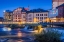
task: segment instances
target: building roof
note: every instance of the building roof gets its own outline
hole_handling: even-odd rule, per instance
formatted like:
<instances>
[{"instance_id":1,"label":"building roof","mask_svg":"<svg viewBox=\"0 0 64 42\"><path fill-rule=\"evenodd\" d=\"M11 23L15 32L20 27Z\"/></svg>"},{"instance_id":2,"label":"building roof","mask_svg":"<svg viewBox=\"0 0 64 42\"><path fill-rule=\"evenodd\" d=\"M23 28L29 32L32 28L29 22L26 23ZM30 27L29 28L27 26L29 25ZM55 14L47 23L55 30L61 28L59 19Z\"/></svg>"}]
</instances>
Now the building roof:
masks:
<instances>
[{"instance_id":1,"label":"building roof","mask_svg":"<svg viewBox=\"0 0 64 42\"><path fill-rule=\"evenodd\" d=\"M64 3L59 6L57 7L56 8L64 6Z\"/></svg>"},{"instance_id":2,"label":"building roof","mask_svg":"<svg viewBox=\"0 0 64 42\"><path fill-rule=\"evenodd\" d=\"M14 11L6 10L4 11L7 12L12 13Z\"/></svg>"},{"instance_id":3,"label":"building roof","mask_svg":"<svg viewBox=\"0 0 64 42\"><path fill-rule=\"evenodd\" d=\"M34 9L26 12L29 13L36 13L43 12L47 12L49 11L45 10L38 8L40 9Z\"/></svg>"},{"instance_id":4,"label":"building roof","mask_svg":"<svg viewBox=\"0 0 64 42\"><path fill-rule=\"evenodd\" d=\"M3 17L0 17L0 19L3 19Z\"/></svg>"},{"instance_id":5,"label":"building roof","mask_svg":"<svg viewBox=\"0 0 64 42\"><path fill-rule=\"evenodd\" d=\"M26 12L28 9L29 8L19 7L17 9L19 8L22 9L21 12ZM16 10L15 8L13 11Z\"/></svg>"},{"instance_id":6,"label":"building roof","mask_svg":"<svg viewBox=\"0 0 64 42\"><path fill-rule=\"evenodd\" d=\"M23 12L27 12L27 10L23 7L21 11Z\"/></svg>"}]
</instances>

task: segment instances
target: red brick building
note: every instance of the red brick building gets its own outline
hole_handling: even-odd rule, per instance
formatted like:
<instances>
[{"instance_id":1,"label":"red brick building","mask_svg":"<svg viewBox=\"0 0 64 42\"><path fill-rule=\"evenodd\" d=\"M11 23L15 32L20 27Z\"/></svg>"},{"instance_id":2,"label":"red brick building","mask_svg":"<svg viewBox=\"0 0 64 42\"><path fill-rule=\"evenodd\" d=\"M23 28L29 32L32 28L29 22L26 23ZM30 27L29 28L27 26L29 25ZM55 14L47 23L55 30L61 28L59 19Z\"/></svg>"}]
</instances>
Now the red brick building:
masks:
<instances>
[{"instance_id":1,"label":"red brick building","mask_svg":"<svg viewBox=\"0 0 64 42\"><path fill-rule=\"evenodd\" d=\"M64 0L52 0L52 8L54 9L58 6L64 3Z\"/></svg>"},{"instance_id":2,"label":"red brick building","mask_svg":"<svg viewBox=\"0 0 64 42\"><path fill-rule=\"evenodd\" d=\"M13 11L13 21L16 22L26 22L26 13L27 9L26 9L23 7L24 8L20 7L16 9Z\"/></svg>"},{"instance_id":3,"label":"red brick building","mask_svg":"<svg viewBox=\"0 0 64 42\"><path fill-rule=\"evenodd\" d=\"M61 5L55 8L59 9L58 10L58 16L56 17L60 18L63 17L64 19L64 4Z\"/></svg>"}]
</instances>

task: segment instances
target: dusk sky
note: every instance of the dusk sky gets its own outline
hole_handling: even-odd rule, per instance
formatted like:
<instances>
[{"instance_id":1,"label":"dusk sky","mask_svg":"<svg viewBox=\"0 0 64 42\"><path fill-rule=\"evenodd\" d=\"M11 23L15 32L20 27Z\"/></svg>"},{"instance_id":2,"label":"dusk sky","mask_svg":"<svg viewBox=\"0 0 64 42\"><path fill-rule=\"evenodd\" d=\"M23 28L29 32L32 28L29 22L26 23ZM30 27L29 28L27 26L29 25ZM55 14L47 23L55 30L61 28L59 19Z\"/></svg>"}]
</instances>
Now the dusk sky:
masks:
<instances>
[{"instance_id":1,"label":"dusk sky","mask_svg":"<svg viewBox=\"0 0 64 42\"><path fill-rule=\"evenodd\" d=\"M3 17L3 11L6 10L13 10L17 8L18 7L28 7L29 4L30 9L41 8L47 10L52 8L52 0L0 0L0 17Z\"/></svg>"}]
</instances>

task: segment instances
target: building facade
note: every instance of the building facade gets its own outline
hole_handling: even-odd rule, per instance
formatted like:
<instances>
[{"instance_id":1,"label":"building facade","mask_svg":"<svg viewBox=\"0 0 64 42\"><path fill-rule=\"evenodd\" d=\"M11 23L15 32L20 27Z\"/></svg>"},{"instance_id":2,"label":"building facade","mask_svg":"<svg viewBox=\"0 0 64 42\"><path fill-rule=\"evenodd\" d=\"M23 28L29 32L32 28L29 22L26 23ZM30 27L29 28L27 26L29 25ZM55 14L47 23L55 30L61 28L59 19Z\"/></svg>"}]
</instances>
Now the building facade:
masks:
<instances>
[{"instance_id":1,"label":"building facade","mask_svg":"<svg viewBox=\"0 0 64 42\"><path fill-rule=\"evenodd\" d=\"M58 16L56 16L60 18L63 17L64 19L64 4L61 5L55 8L59 9L58 10Z\"/></svg>"},{"instance_id":2,"label":"building facade","mask_svg":"<svg viewBox=\"0 0 64 42\"><path fill-rule=\"evenodd\" d=\"M13 21L13 15L12 11L8 10L5 10L4 13L4 21Z\"/></svg>"},{"instance_id":3,"label":"building facade","mask_svg":"<svg viewBox=\"0 0 64 42\"><path fill-rule=\"evenodd\" d=\"M59 9L58 10L58 14L57 18L59 18L57 20L59 21L60 19L60 22L64 22L64 4L61 5L55 8Z\"/></svg>"},{"instance_id":4,"label":"building facade","mask_svg":"<svg viewBox=\"0 0 64 42\"><path fill-rule=\"evenodd\" d=\"M26 18L27 22L33 22L34 15L33 17L34 13L33 12L29 12L28 14L27 12L27 20Z\"/></svg>"},{"instance_id":5,"label":"building facade","mask_svg":"<svg viewBox=\"0 0 64 42\"><path fill-rule=\"evenodd\" d=\"M9 21L18 22L46 22L44 21L48 18L49 14L47 10L45 10L38 8L40 9L36 9L30 10L28 12L28 9L23 7L19 7L16 9L12 11L14 12L10 12L9 10L4 12L4 17L5 21Z\"/></svg>"},{"instance_id":6,"label":"building facade","mask_svg":"<svg viewBox=\"0 0 64 42\"><path fill-rule=\"evenodd\" d=\"M13 21L16 22L26 22L26 10L23 8L20 7L16 9L13 11Z\"/></svg>"},{"instance_id":7,"label":"building facade","mask_svg":"<svg viewBox=\"0 0 64 42\"><path fill-rule=\"evenodd\" d=\"M41 9L37 9L35 10L29 11L27 17L27 22L45 22L45 21L48 17L48 11L46 10Z\"/></svg>"},{"instance_id":8,"label":"building facade","mask_svg":"<svg viewBox=\"0 0 64 42\"><path fill-rule=\"evenodd\" d=\"M58 6L64 3L64 0L52 0L52 8L54 9Z\"/></svg>"}]
</instances>

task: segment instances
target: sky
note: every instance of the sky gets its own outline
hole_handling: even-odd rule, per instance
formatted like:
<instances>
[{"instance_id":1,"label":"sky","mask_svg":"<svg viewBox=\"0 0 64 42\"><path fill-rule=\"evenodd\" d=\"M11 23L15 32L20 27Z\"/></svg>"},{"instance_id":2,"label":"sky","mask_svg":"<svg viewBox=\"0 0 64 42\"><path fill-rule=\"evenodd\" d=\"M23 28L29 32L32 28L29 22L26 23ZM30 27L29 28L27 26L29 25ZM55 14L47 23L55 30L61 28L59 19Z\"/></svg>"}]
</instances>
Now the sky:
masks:
<instances>
[{"instance_id":1,"label":"sky","mask_svg":"<svg viewBox=\"0 0 64 42\"><path fill-rule=\"evenodd\" d=\"M0 17L3 17L4 15L3 11L6 10L13 10L19 7L28 7L29 5L30 9L34 9L41 8L47 10L51 9L52 7L52 0L0 0Z\"/></svg>"}]
</instances>

